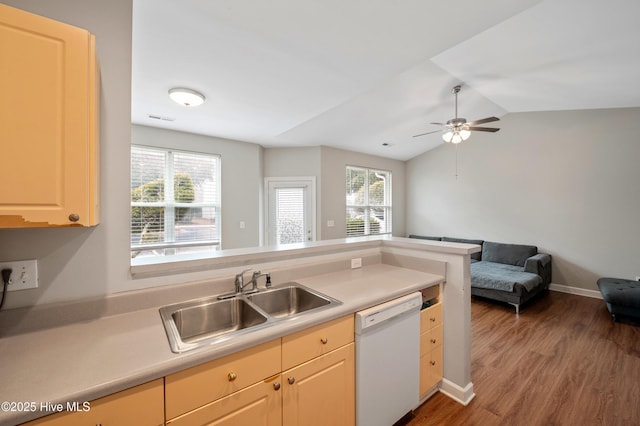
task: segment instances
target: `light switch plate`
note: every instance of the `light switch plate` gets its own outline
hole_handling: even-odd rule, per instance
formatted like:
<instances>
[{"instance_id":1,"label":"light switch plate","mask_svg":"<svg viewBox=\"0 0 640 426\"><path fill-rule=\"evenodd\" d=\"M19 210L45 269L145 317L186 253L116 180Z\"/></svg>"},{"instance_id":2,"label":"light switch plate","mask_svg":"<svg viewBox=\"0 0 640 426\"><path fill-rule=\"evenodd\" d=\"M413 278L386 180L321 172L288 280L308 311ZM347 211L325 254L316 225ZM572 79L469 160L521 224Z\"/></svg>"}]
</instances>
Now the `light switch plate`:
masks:
<instances>
[{"instance_id":1,"label":"light switch plate","mask_svg":"<svg viewBox=\"0 0 640 426\"><path fill-rule=\"evenodd\" d=\"M30 289L38 287L38 283L37 260L23 260L25 261L0 262L0 270L10 268L12 271L9 283L7 287L7 291L12 291Z\"/></svg>"}]
</instances>

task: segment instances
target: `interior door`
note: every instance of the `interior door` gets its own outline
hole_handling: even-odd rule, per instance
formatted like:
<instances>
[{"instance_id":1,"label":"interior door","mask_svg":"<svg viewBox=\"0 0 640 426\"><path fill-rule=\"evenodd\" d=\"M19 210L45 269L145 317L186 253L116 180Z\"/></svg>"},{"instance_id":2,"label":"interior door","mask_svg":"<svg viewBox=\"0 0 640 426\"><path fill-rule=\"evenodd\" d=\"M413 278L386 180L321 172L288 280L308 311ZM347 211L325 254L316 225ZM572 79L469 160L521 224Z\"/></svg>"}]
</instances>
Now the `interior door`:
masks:
<instances>
[{"instance_id":1,"label":"interior door","mask_svg":"<svg viewBox=\"0 0 640 426\"><path fill-rule=\"evenodd\" d=\"M267 211L266 218L267 224L265 228L267 232L266 240L269 245L285 244L315 241L315 178L298 178L292 179L266 178L267 188Z\"/></svg>"}]
</instances>

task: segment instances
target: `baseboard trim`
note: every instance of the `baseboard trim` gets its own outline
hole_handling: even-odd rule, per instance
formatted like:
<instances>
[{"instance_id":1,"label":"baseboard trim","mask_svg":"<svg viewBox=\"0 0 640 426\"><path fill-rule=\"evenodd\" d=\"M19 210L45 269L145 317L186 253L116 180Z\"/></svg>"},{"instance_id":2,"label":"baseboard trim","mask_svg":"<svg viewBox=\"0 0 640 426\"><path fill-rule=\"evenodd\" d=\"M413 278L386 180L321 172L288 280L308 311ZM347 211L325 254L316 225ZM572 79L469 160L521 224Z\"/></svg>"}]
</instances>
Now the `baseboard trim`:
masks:
<instances>
[{"instance_id":1,"label":"baseboard trim","mask_svg":"<svg viewBox=\"0 0 640 426\"><path fill-rule=\"evenodd\" d=\"M466 406L472 401L475 396L473 389L473 384L474 383L470 382L463 388L443 377L441 387L439 391L456 401L465 406Z\"/></svg>"},{"instance_id":2,"label":"baseboard trim","mask_svg":"<svg viewBox=\"0 0 640 426\"><path fill-rule=\"evenodd\" d=\"M550 283L549 290L565 293L571 294L578 295L591 298L602 299L602 294L598 291L585 289L569 286Z\"/></svg>"}]
</instances>

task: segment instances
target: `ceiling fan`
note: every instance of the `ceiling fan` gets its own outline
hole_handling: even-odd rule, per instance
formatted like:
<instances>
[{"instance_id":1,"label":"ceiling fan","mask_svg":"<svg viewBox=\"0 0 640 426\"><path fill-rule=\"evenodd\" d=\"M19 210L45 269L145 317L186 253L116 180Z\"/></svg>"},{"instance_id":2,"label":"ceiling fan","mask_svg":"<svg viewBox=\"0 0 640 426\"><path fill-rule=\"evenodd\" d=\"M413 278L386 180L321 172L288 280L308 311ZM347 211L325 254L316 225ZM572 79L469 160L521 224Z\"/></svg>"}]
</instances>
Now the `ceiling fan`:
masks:
<instances>
[{"instance_id":1,"label":"ceiling fan","mask_svg":"<svg viewBox=\"0 0 640 426\"><path fill-rule=\"evenodd\" d=\"M479 124L489 123L490 122L499 121L499 118L495 117L489 117L469 122L467 122L465 118L458 118L458 111L457 98L461 88L461 85L457 85L453 87L452 92L455 96L455 118L449 120L445 123L429 123L436 125L443 126L442 133L442 137L445 142L450 142L456 144L468 139L471 131L497 132L500 128L478 127ZM441 130L432 131L412 136L417 137L438 132Z\"/></svg>"}]
</instances>

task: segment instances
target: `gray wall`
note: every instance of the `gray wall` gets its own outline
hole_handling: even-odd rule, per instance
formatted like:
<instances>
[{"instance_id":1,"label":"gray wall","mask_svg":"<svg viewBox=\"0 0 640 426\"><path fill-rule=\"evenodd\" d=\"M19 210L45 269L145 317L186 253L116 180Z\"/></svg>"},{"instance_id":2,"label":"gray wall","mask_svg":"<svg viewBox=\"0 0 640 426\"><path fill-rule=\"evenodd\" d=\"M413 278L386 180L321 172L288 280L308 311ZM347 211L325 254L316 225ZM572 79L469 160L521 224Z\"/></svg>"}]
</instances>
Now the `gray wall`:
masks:
<instances>
[{"instance_id":1,"label":"gray wall","mask_svg":"<svg viewBox=\"0 0 640 426\"><path fill-rule=\"evenodd\" d=\"M539 250L553 255L553 283L591 290L597 290L596 279L602 276L613 276L633 279L640 274L640 221L637 216L640 211L640 166L640 109L628 109L549 112L509 114L499 123L501 130L494 134L474 133L469 140L458 145L458 178L455 177L455 145L445 144L407 162L407 234L415 234L477 238L494 241L537 245Z\"/></svg>"},{"instance_id":2,"label":"gray wall","mask_svg":"<svg viewBox=\"0 0 640 426\"><path fill-rule=\"evenodd\" d=\"M143 126L133 125L131 140L133 144L146 145L167 148L179 148L184 150L208 153L221 155L222 210L221 214L222 230L222 249L228 249L259 246L261 233L261 219L262 157L263 150L261 145L218 138ZM245 222L245 228L240 230L240 221Z\"/></svg>"}]
</instances>

